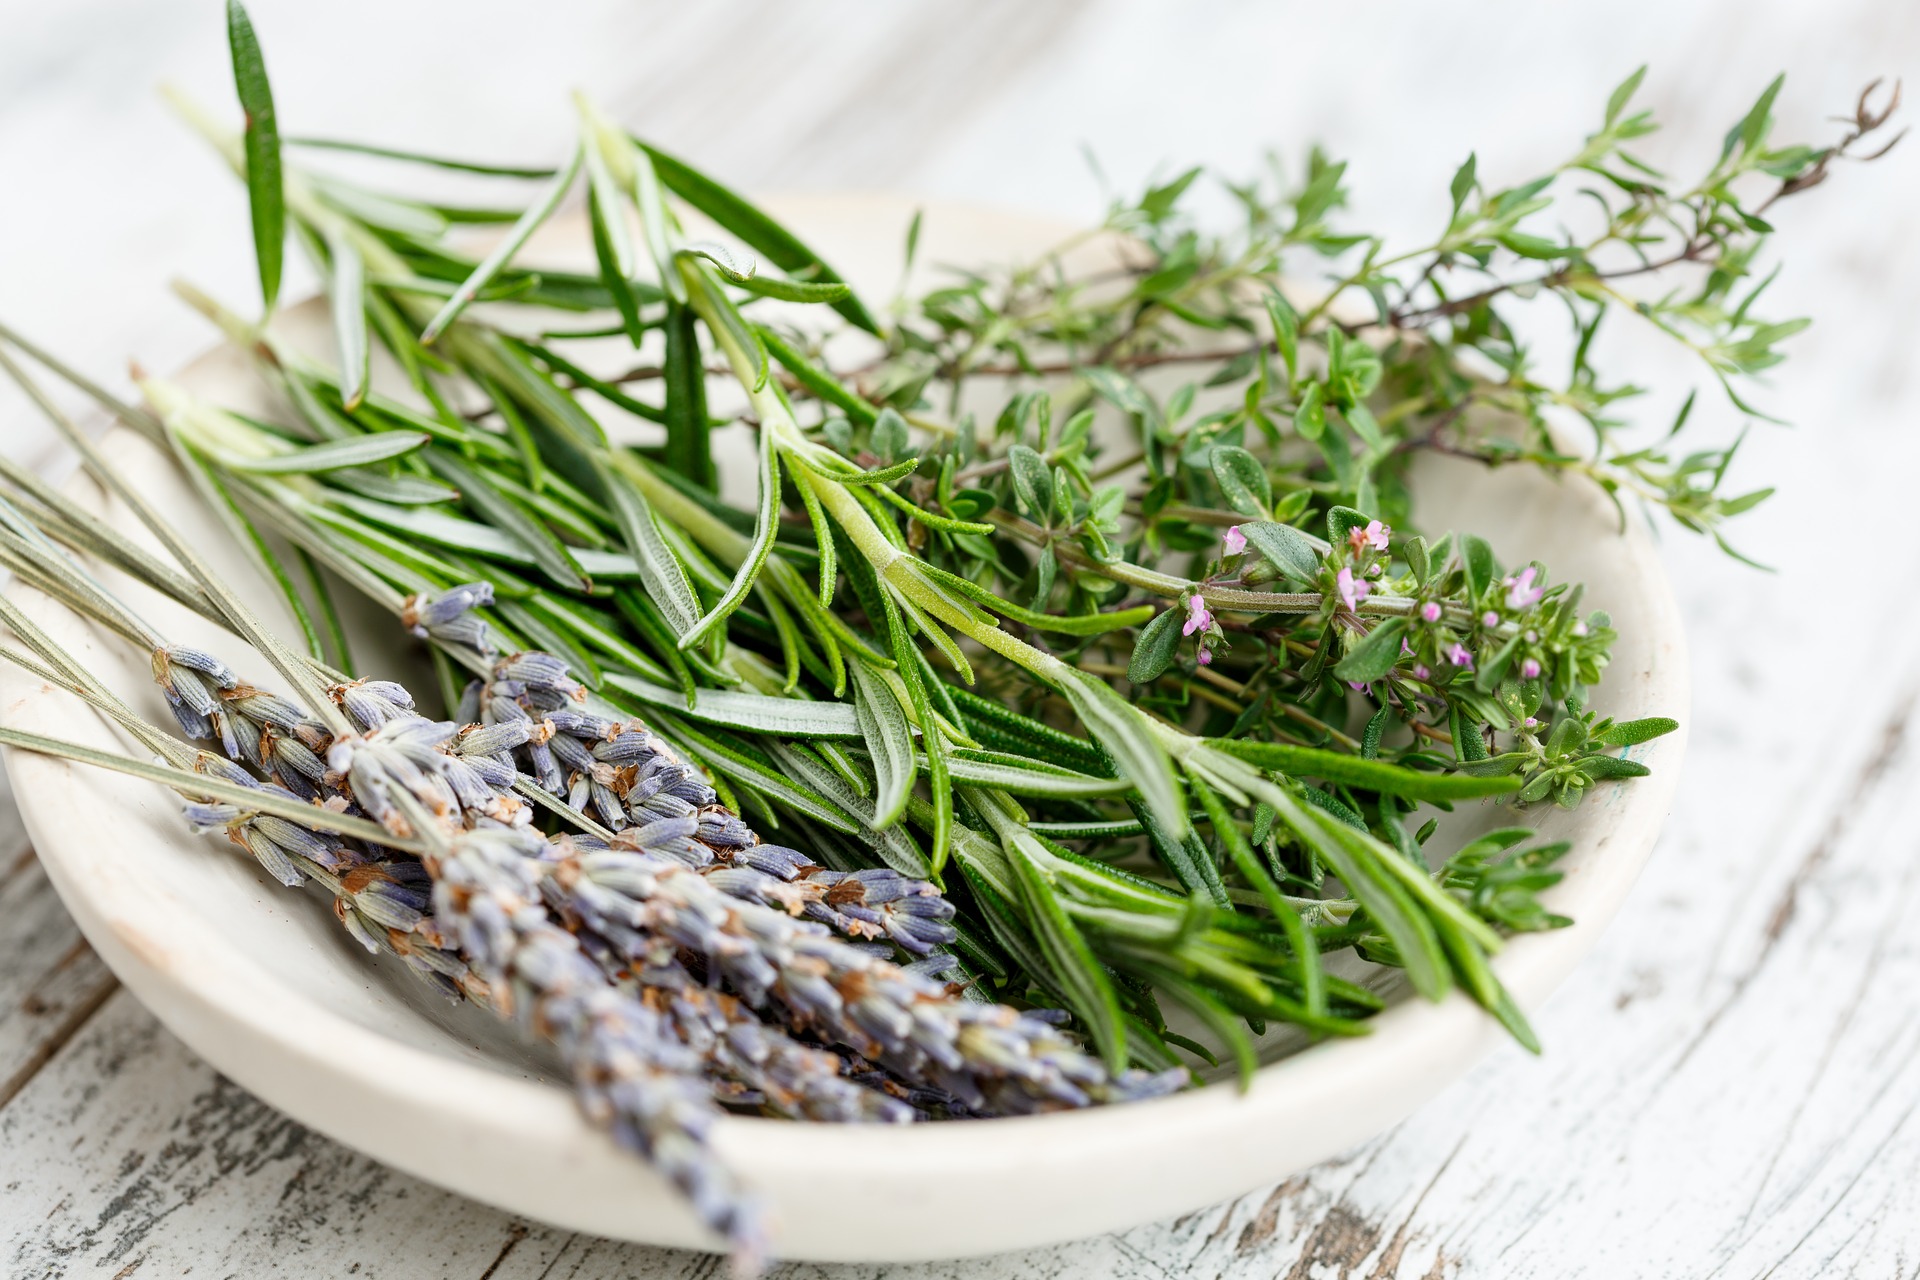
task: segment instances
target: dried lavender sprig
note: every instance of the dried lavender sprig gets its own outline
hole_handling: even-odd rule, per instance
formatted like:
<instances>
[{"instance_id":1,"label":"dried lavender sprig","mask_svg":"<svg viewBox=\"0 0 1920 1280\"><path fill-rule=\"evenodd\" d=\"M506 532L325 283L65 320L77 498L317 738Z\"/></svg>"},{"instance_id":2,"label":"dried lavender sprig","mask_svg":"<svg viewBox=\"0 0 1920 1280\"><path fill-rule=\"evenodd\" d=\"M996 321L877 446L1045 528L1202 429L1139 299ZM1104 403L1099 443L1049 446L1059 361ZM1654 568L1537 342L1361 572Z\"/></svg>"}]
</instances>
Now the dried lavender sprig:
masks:
<instances>
[{"instance_id":1,"label":"dried lavender sprig","mask_svg":"<svg viewBox=\"0 0 1920 1280\"><path fill-rule=\"evenodd\" d=\"M932 1084L979 1111L1027 1112L1152 1096L1185 1085L1186 1072L1111 1074L1051 1023L1004 1006L955 999L942 985L831 935L823 926L725 893L722 888L672 855L644 847L603 847L590 837L561 837L555 843L553 874L588 926L628 956L643 960L661 937L697 956L750 1004L860 1052L912 1080Z\"/></svg>"},{"instance_id":2,"label":"dried lavender sprig","mask_svg":"<svg viewBox=\"0 0 1920 1280\"><path fill-rule=\"evenodd\" d=\"M148 724L89 674L9 600L0 595L0 618L53 666L47 667L1 645L0 657L66 689L111 718L178 772L191 771L249 793L220 799L199 798L182 777L185 816L195 831L221 831L276 879L292 888L316 880L334 896L334 914L351 935L371 952L391 953L449 998L485 997L485 987L444 944L424 911L427 901L424 870L403 850L384 850L372 857L334 831L314 830L306 815L313 798L261 781L234 762L190 749ZM256 796L279 801L279 813L261 812Z\"/></svg>"},{"instance_id":3,"label":"dried lavender sprig","mask_svg":"<svg viewBox=\"0 0 1920 1280\"><path fill-rule=\"evenodd\" d=\"M700 870L700 849L752 836L744 824L716 804L698 808L681 791L690 777L637 731L599 732L604 746L632 752L638 761L628 797L640 791L641 802L624 813L645 817L604 844L595 837L563 838L549 855L560 905L629 960L644 965L659 952L662 939L691 953L753 1006L853 1048L916 1081L931 1083L977 1110L1026 1111L1151 1095L1183 1085L1185 1073L1111 1075L1051 1024L1000 1006L956 1000L942 986L832 937L823 926L755 899L774 878L749 864ZM453 724L428 722L398 714L362 736L337 740L329 758L376 820L392 824L402 815L388 793L406 793L410 804L447 821L458 811L467 765L442 750L458 732ZM495 674L514 696L496 695L497 725L533 722L522 698L553 721L569 715L579 687L551 655L520 654L503 661ZM573 735L554 731L542 747ZM648 769L649 787L639 785L641 765ZM753 884L746 896L738 896L741 881Z\"/></svg>"},{"instance_id":4,"label":"dried lavender sprig","mask_svg":"<svg viewBox=\"0 0 1920 1280\"><path fill-rule=\"evenodd\" d=\"M907 1123L916 1118L916 1109L905 1099L878 1088L869 1088L845 1074L842 1059L823 1048L802 1043L777 1027L766 1025L752 1008L733 996L696 980L677 959L651 964L635 975L649 1002L666 1014L682 1041L701 1055L712 1074L736 1081L750 1092L728 1100L761 1105L787 1116L829 1123Z\"/></svg>"},{"instance_id":5,"label":"dried lavender sprig","mask_svg":"<svg viewBox=\"0 0 1920 1280\"><path fill-rule=\"evenodd\" d=\"M392 828L410 830L428 844L422 860L433 879L433 907L478 973L512 998L521 1022L551 1038L572 1072L582 1107L619 1142L647 1159L685 1193L704 1222L726 1237L740 1256L756 1257L762 1241L758 1207L713 1158L705 1143L718 1110L700 1073L701 1059L648 1004L621 990L582 949L576 937L550 919L540 899L545 842L536 830L490 825L461 830L456 815L435 813L436 789L423 773L390 767L407 756L407 749L369 750L348 739L336 745L363 792L378 792ZM404 743L417 744L427 736L401 724L375 732L398 729Z\"/></svg>"},{"instance_id":6,"label":"dried lavender sprig","mask_svg":"<svg viewBox=\"0 0 1920 1280\"><path fill-rule=\"evenodd\" d=\"M72 747L1 729L0 741L151 775L208 798L188 801L187 816L198 829L223 831L285 884L316 878L336 894L336 913L369 950L387 950L451 996L518 989L530 1023L550 1030L571 1065L585 1106L624 1144L645 1154L687 1193L706 1220L748 1254L758 1251L758 1228L748 1205L704 1151L705 1134L716 1109L698 1070L703 1056L656 1012L634 998L621 995L538 904L540 836L497 825L447 838L419 797L445 805L449 816L464 819L451 782L465 766L420 745L437 739L418 716L385 723L368 736L378 742L353 752L346 769L389 822L383 841L434 838L419 851L438 850L438 861L374 860L303 824L293 813L359 824L254 778L241 766L204 752L199 758L211 781ZM428 872L438 876L432 903L484 979L475 980L458 957L437 943L426 913ZM737 1057L753 1051L753 1041L736 1033ZM425 772L413 765L433 753L437 767ZM504 951L496 934L502 925L512 937ZM220 671L211 656L197 667ZM783 1061L797 1074L791 1053Z\"/></svg>"},{"instance_id":7,"label":"dried lavender sprig","mask_svg":"<svg viewBox=\"0 0 1920 1280\"><path fill-rule=\"evenodd\" d=\"M531 774L550 791L567 790L576 808L591 808L614 832L635 823L653 824L694 816L698 828L677 839L670 850L696 869L714 869L713 880L731 895L805 915L853 938L888 939L922 957L955 940L952 905L931 882L882 868L842 873L820 865L793 850L763 843L748 825L718 804L718 795L694 767L679 759L667 744L635 721L618 721L574 709L586 694L557 657L525 652L498 660L490 679L472 682L458 712L486 723L525 721L533 726L525 752Z\"/></svg>"},{"instance_id":8,"label":"dried lavender sprig","mask_svg":"<svg viewBox=\"0 0 1920 1280\"><path fill-rule=\"evenodd\" d=\"M334 894L334 915L369 952L392 954L446 996L490 1002L490 989L447 944L427 910L430 893L427 869L410 855L369 856L362 845L233 803L194 800L183 807L194 829L225 834L285 885L317 882ZM842 1077L840 1059L761 1023L754 1012L732 996L697 985L676 961L651 966L644 978L649 998L682 1043L701 1056L710 1076L735 1080L744 1088L728 1100L755 1101L783 1114L829 1122L905 1122L915 1115L907 1102ZM459 733L453 749L498 788L509 786L515 773L506 753L524 737L523 727L469 727ZM128 724L143 741L182 763L197 755L138 719L103 688L96 694L69 683L70 678L1 647L0 653L61 684ZM237 764L198 752L197 770L241 788L279 796L290 807L300 797L258 780ZM0 615L58 664L72 665L64 651L0 596ZM224 673L226 668L210 655L196 654L191 670ZM396 686L384 696L406 698L405 691Z\"/></svg>"}]
</instances>

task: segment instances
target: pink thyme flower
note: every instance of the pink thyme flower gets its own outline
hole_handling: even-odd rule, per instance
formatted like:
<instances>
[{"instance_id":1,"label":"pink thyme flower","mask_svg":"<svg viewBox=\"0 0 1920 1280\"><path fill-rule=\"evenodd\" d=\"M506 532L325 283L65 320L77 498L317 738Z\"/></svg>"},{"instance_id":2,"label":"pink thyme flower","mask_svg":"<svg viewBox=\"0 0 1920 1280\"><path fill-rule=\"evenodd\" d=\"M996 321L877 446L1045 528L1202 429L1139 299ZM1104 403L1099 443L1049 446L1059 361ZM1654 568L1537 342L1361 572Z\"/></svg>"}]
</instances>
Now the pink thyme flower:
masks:
<instances>
[{"instance_id":1,"label":"pink thyme flower","mask_svg":"<svg viewBox=\"0 0 1920 1280\"><path fill-rule=\"evenodd\" d=\"M1412 669L1412 673L1415 678L1422 681L1428 681L1431 677L1431 671L1425 664L1416 664Z\"/></svg>"},{"instance_id":2,"label":"pink thyme flower","mask_svg":"<svg viewBox=\"0 0 1920 1280\"><path fill-rule=\"evenodd\" d=\"M1544 593L1544 588L1535 587L1536 569L1529 565L1516 576L1504 579L1503 584L1508 588L1507 605L1509 609L1516 610L1529 608L1540 600Z\"/></svg>"},{"instance_id":3,"label":"pink thyme flower","mask_svg":"<svg viewBox=\"0 0 1920 1280\"><path fill-rule=\"evenodd\" d=\"M1354 691L1371 695L1371 688L1369 683L1354 681L1348 681L1349 687Z\"/></svg>"},{"instance_id":4,"label":"pink thyme flower","mask_svg":"<svg viewBox=\"0 0 1920 1280\"><path fill-rule=\"evenodd\" d=\"M1539 662L1531 657L1522 662L1520 672L1523 679L1537 679L1541 673L1541 666Z\"/></svg>"},{"instance_id":5,"label":"pink thyme flower","mask_svg":"<svg viewBox=\"0 0 1920 1280\"><path fill-rule=\"evenodd\" d=\"M1348 536L1350 547L1357 556L1368 549L1387 550L1391 529L1377 520L1372 520L1365 527L1355 526L1349 530Z\"/></svg>"},{"instance_id":6,"label":"pink thyme flower","mask_svg":"<svg viewBox=\"0 0 1920 1280\"><path fill-rule=\"evenodd\" d=\"M1582 622L1578 622L1571 628L1571 634L1576 637L1583 637L1589 634L1589 629L1586 623Z\"/></svg>"},{"instance_id":7,"label":"pink thyme flower","mask_svg":"<svg viewBox=\"0 0 1920 1280\"><path fill-rule=\"evenodd\" d=\"M1371 592L1371 585L1362 580L1356 580L1349 568L1341 568L1337 575L1337 591L1349 610L1357 610L1359 603Z\"/></svg>"},{"instance_id":8,"label":"pink thyme flower","mask_svg":"<svg viewBox=\"0 0 1920 1280\"><path fill-rule=\"evenodd\" d=\"M1438 622L1442 615L1442 608L1437 602L1429 601L1420 606L1420 618L1429 623Z\"/></svg>"},{"instance_id":9,"label":"pink thyme flower","mask_svg":"<svg viewBox=\"0 0 1920 1280\"><path fill-rule=\"evenodd\" d=\"M1197 653L1197 661L1201 666L1210 665L1212 658L1211 651L1204 647L1200 647Z\"/></svg>"},{"instance_id":10,"label":"pink thyme flower","mask_svg":"<svg viewBox=\"0 0 1920 1280\"><path fill-rule=\"evenodd\" d=\"M1182 636L1190 636L1199 631L1205 631L1213 625L1213 617L1209 611L1202 596L1196 592L1188 596L1187 602L1188 610L1188 617L1182 628Z\"/></svg>"},{"instance_id":11,"label":"pink thyme flower","mask_svg":"<svg viewBox=\"0 0 1920 1280\"><path fill-rule=\"evenodd\" d=\"M1460 669L1469 671L1473 669L1473 661L1472 654L1460 643L1456 642L1450 646L1446 653L1446 657L1451 664Z\"/></svg>"},{"instance_id":12,"label":"pink thyme flower","mask_svg":"<svg viewBox=\"0 0 1920 1280\"><path fill-rule=\"evenodd\" d=\"M1525 719L1523 727L1531 729L1538 727L1540 722L1534 717L1530 716Z\"/></svg>"},{"instance_id":13,"label":"pink thyme flower","mask_svg":"<svg viewBox=\"0 0 1920 1280\"><path fill-rule=\"evenodd\" d=\"M1240 526L1236 525L1228 528L1223 537L1224 553L1229 556L1236 556L1241 554L1246 550L1247 540Z\"/></svg>"},{"instance_id":14,"label":"pink thyme flower","mask_svg":"<svg viewBox=\"0 0 1920 1280\"><path fill-rule=\"evenodd\" d=\"M1489 610L1482 617L1481 621L1483 626L1490 629L1498 626L1500 620L1497 612Z\"/></svg>"}]
</instances>

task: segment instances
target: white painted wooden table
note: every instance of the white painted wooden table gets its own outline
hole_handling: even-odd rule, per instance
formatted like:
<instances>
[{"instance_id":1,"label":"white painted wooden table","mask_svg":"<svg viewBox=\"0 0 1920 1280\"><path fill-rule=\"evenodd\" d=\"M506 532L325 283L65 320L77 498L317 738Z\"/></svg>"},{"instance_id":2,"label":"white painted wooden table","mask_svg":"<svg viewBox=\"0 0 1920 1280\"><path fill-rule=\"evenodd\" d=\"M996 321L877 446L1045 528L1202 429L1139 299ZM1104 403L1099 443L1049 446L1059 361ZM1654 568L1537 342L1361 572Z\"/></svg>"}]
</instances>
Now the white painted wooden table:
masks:
<instances>
[{"instance_id":1,"label":"white painted wooden table","mask_svg":"<svg viewBox=\"0 0 1920 1280\"><path fill-rule=\"evenodd\" d=\"M1601 950L1536 1017L1548 1055L1503 1052L1396 1130L1335 1162L1189 1218L1036 1253L896 1271L928 1277L1912 1276L1920 1273L1920 745L1912 728L1920 692L1920 544L1907 523L1920 466L1920 388L1909 371L1920 324L1920 153L1899 156L1781 210L1791 266L1772 293L1775 309L1817 314L1768 401L1798 428L1756 430L1742 474L1784 490L1740 531L1744 548L1781 571L1761 577L1676 534L1668 545L1699 663L1689 774L1663 849ZM1920 70L1920 7L1874 0L1618 0L1604 4L1078 3L1060 0L469 4L256 1L284 127L503 157L554 155L568 128L567 88L585 86L619 117L743 185L765 188L881 187L1093 217L1103 201L1077 150L1088 142L1119 185L1195 159L1246 170L1269 143L1293 158L1311 137L1351 156L1358 215L1411 235L1439 220L1446 176L1471 147L1488 179L1524 176L1578 142L1614 81L1646 59L1649 97L1674 127L1647 150L1665 163L1703 156L1777 68L1792 71L1779 113L1795 132L1811 131L1871 77ZM579 1238L472 1204L371 1163L294 1124L212 1072L120 990L73 929L0 801L0 1275L515 1279L713 1275L715 1260ZM169 78L225 104L224 36L215 0L0 1L0 313L93 369L176 364L209 340L163 289L178 274L237 299L252 290L243 201L212 160L165 115L151 90ZM60 462L17 401L0 401L0 449L57 470ZM1679 365L1655 345L1629 348L1670 413ZM1805 663L1827 676L1813 697L1783 701ZM875 1270L804 1267L783 1275L872 1275Z\"/></svg>"}]
</instances>

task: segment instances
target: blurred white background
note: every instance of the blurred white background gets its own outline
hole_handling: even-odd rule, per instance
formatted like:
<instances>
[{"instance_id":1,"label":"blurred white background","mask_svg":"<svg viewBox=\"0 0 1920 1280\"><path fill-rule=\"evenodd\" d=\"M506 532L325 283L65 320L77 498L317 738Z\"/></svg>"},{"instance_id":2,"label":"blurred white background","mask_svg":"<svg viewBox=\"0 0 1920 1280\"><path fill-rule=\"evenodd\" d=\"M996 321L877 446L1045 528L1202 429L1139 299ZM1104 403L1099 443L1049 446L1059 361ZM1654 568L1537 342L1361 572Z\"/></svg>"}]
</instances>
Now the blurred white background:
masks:
<instances>
[{"instance_id":1,"label":"blurred white background","mask_svg":"<svg viewBox=\"0 0 1920 1280\"><path fill-rule=\"evenodd\" d=\"M1399 1130L1345 1161L1206 1215L1060 1251L925 1274L1529 1275L1893 1275L1920 1266L1920 1103L1914 748L1905 731L1920 683L1920 550L1906 523L1920 466L1912 356L1920 317L1920 141L1777 210L1785 272L1769 296L1772 313L1816 317L1759 399L1797 427L1757 427L1738 475L1783 490L1736 538L1780 573L1760 576L1677 534L1666 545L1694 638L1698 686L1689 774L1669 838L1603 949L1537 1019L1550 1051L1541 1064L1506 1053ZM1723 132L1781 69L1780 135L1819 141L1869 80L1920 71L1920 4L1882 0L1710 0L1328 4L1073 0L549 0L545 4L255 0L283 132L351 137L485 158L547 162L569 145L571 88L584 88L627 125L748 191L876 188L1095 219L1105 202L1083 147L1121 190L1200 161L1245 174L1270 147L1296 165L1312 140L1349 159L1355 224L1417 237L1444 220L1446 180L1470 149L1490 185L1528 178L1576 147L1620 78L1650 62L1642 99L1669 126L1643 153L1678 173L1709 162ZM178 365L210 339L164 288L177 275L243 302L255 291L244 195L158 100L163 80L232 111L221 6L212 0L0 1L0 315L95 371ZM340 1275L376 1239L378 1256L474 1277L514 1229L499 1280L569 1257L580 1276L705 1264L532 1233L485 1209L406 1240L339 1210L305 1218L284 1252L236 1255L211 1224L271 1214L271 1195L242 1188L159 1215L115 1262L152 1255L167 1275L202 1257L269 1259L279 1275ZM108 1203L130 1175L65 1166L14 1176L60 1142L53 1105L0 1111L0 1179L20 1214L0 1205L0 1252L19 1274L106 1260L105 1246L73 1224ZM1658 391L1645 412L1663 422L1692 381L1688 366L1658 344L1623 334L1617 354ZM51 451L11 398L0 395L0 449L36 461ZM1701 396L1708 435L1740 426L1717 395ZM167 1071L211 1074L175 1049Z\"/></svg>"}]
</instances>

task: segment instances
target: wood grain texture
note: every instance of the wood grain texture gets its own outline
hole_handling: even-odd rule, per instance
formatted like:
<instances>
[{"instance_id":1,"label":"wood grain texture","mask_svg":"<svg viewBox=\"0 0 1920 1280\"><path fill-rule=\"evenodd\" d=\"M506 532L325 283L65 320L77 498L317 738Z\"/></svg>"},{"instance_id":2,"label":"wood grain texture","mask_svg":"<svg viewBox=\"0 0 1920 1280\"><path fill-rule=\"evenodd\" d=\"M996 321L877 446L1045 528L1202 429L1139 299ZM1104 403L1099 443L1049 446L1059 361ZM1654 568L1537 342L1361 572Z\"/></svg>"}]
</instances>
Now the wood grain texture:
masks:
<instances>
[{"instance_id":1,"label":"wood grain texture","mask_svg":"<svg viewBox=\"0 0 1920 1280\"><path fill-rule=\"evenodd\" d=\"M1769 296L1777 313L1818 315L1764 400L1799 428L1755 431L1740 473L1784 493L1745 522L1740 545L1779 572L1749 574L1684 535L1667 539L1698 662L1689 773L1663 849L1600 949L1536 1018L1548 1055L1504 1051L1397 1129L1325 1166L1182 1220L1020 1256L900 1268L785 1267L784 1277L1047 1278L1799 1277L1920 1275L1920 728L1912 727L1920 686L1920 554L1907 525L1920 448L1910 350L1920 322L1920 243L1905 224L1920 197L1920 160L1897 156L1779 211L1790 266ZM1469 148L1491 182L1522 178L1578 141L1614 81L1649 60L1648 98L1672 127L1645 150L1676 169L1704 156L1776 69L1793 72L1777 113L1795 133L1813 132L1870 77L1920 70L1920 8L1861 0L1620 0L1611 4L1341 7L1201 0L1189 3L819 0L811 4L572 0L541 8L474 0L456 28L430 5L253 3L286 127L531 160L563 145L569 86L584 85L626 121L744 187L887 187L1089 218L1103 199L1078 150L1088 142L1117 186L1195 159L1246 172L1270 143L1294 159L1310 137L1352 156L1356 216L1411 237L1443 218L1445 179ZM371 1164L273 1113L201 1065L105 977L62 916L0 804L0 1082L18 1080L0 1112L0 1272L10 1275L378 1276L510 1280L717 1276L715 1260L583 1239L468 1203ZM177 363L209 339L163 292L176 273L243 301L252 289L240 192L154 104L149 86L164 75L226 101L218 7L195 0L0 0L0 172L34 175L36 198L0 200L4 311L95 370ZM1645 334L1623 330L1607 340L1659 392L1642 414L1662 421L1692 379L1684 361ZM45 436L0 392L0 449L49 460ZM1793 664L1818 655L1833 683L1809 700ZM1731 433L1738 415L1703 395L1703 426Z\"/></svg>"}]
</instances>

